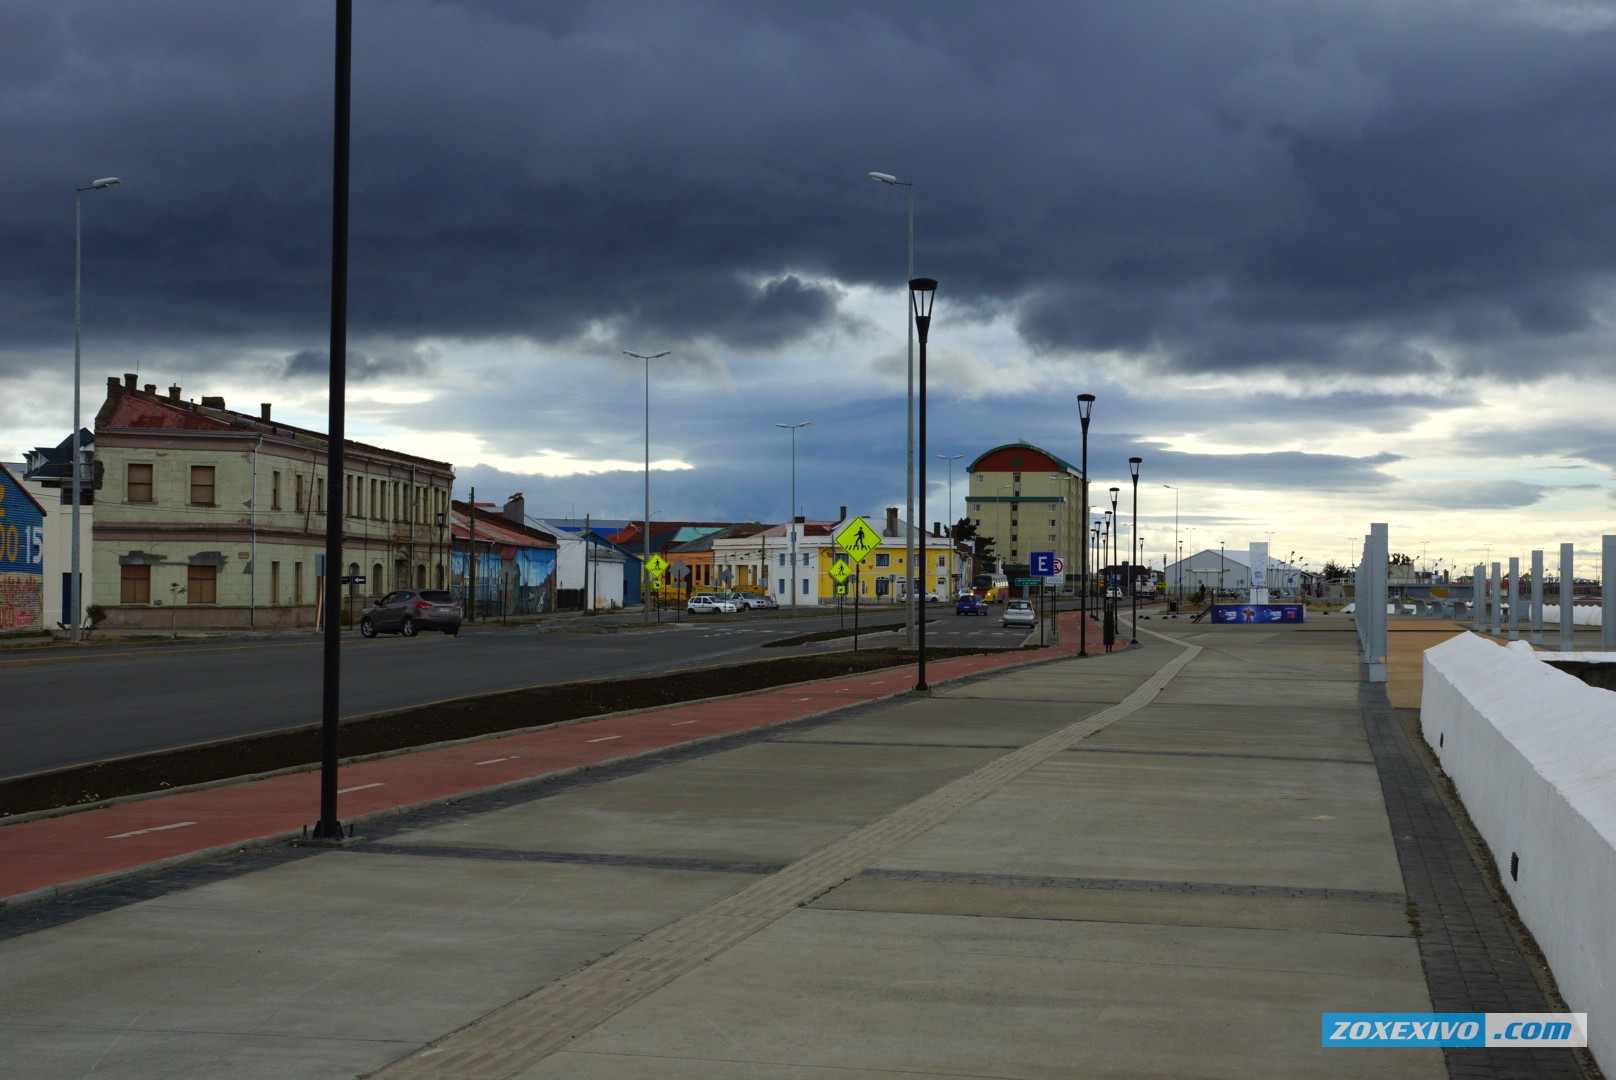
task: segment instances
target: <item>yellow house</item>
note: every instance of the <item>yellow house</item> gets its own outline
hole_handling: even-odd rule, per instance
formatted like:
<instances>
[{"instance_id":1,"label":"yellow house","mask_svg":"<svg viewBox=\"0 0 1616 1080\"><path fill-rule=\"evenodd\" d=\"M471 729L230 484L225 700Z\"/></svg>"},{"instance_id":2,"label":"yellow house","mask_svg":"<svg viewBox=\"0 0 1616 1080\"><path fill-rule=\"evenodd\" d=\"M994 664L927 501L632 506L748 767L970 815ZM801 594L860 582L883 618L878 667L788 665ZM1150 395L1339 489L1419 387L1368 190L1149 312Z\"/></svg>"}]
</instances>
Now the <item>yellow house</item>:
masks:
<instances>
[{"instance_id":1,"label":"yellow house","mask_svg":"<svg viewBox=\"0 0 1616 1080\"><path fill-rule=\"evenodd\" d=\"M887 508L884 517L869 514L863 519L876 536L876 543L856 566L835 540L853 519L848 517L830 528L827 536L813 538L816 548L816 592L821 603L833 603L843 596L838 592L834 564L843 563L856 572L845 577L845 598L857 597L862 602L903 604L907 598L907 582L911 576L907 571L908 547L912 533L918 553L921 538L920 531L899 520L897 508ZM952 594L963 571L957 554L951 554L947 536L926 533L925 540L927 570L916 575L927 590L946 599Z\"/></svg>"}]
</instances>

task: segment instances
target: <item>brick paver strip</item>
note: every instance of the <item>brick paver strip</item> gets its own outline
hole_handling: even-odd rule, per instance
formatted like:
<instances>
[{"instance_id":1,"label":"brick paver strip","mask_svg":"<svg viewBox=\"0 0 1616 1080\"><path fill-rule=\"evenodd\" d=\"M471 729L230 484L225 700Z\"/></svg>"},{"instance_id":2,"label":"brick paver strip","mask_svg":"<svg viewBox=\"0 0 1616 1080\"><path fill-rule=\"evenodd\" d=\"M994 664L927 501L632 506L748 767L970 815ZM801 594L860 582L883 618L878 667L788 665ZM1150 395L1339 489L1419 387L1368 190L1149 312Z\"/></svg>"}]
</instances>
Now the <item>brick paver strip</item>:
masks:
<instances>
[{"instance_id":1,"label":"brick paver strip","mask_svg":"<svg viewBox=\"0 0 1616 1080\"><path fill-rule=\"evenodd\" d=\"M1503 906L1495 899L1458 827L1394 715L1382 684L1360 685L1360 705L1382 785L1383 794L1409 899L1415 905L1421 933L1417 940L1434 1012L1559 1012L1547 998L1509 928ZM1452 1080L1586 1080L1578 1053L1556 1050L1447 1048L1444 1053Z\"/></svg>"},{"instance_id":2,"label":"brick paver strip","mask_svg":"<svg viewBox=\"0 0 1616 1080\"><path fill-rule=\"evenodd\" d=\"M881 858L1077 742L1148 704L1201 650L1191 644L1119 703L1003 756L784 868L779 872L649 934L600 961L507 1006L372 1075L385 1080L494 1080L515 1075L640 999L866 870Z\"/></svg>"}]
</instances>

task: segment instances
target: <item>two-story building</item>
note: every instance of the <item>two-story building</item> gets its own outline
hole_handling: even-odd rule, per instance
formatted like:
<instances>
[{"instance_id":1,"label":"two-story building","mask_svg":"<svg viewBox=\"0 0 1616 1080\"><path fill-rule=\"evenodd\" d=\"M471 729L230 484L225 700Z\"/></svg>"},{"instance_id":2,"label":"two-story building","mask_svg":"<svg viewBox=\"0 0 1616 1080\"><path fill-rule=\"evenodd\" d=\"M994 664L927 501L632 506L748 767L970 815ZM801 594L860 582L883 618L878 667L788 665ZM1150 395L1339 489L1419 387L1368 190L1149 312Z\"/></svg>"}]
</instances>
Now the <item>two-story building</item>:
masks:
<instances>
[{"instance_id":1,"label":"two-story building","mask_svg":"<svg viewBox=\"0 0 1616 1080\"><path fill-rule=\"evenodd\" d=\"M323 595L328 476L326 435L273 420L270 403L255 416L231 411L220 397L204 397L200 404L182 399L179 385L160 396L152 383L137 389L135 374L108 380L107 397L95 421L95 452L102 482L96 501L91 601L107 609L106 628L271 628L315 625ZM346 440L341 484L343 575L366 577L365 590L375 595L400 587L447 587L450 559L450 495L454 472L449 464Z\"/></svg>"}]
</instances>

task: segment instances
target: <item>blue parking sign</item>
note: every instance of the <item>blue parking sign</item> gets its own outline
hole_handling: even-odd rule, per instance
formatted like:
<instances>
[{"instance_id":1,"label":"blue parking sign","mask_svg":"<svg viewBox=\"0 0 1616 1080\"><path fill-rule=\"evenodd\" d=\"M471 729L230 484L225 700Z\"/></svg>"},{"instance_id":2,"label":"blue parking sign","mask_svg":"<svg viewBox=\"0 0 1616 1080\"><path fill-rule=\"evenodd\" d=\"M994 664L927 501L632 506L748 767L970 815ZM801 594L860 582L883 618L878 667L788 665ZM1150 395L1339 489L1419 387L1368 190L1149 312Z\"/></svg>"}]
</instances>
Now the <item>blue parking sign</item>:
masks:
<instances>
[{"instance_id":1,"label":"blue parking sign","mask_svg":"<svg viewBox=\"0 0 1616 1080\"><path fill-rule=\"evenodd\" d=\"M1055 576L1057 572L1055 565L1055 553L1051 551L1035 551L1030 554L1030 574L1035 577L1048 577Z\"/></svg>"}]
</instances>

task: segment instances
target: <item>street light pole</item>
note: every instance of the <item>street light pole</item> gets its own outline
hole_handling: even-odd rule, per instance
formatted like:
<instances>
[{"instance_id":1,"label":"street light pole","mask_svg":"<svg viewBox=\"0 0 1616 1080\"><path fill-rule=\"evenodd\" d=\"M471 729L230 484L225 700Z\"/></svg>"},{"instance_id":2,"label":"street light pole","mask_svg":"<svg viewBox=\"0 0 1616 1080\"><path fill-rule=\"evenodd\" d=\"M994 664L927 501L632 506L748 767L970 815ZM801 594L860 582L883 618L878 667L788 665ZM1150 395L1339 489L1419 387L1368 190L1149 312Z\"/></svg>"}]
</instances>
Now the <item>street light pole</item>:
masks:
<instances>
[{"instance_id":1,"label":"street light pole","mask_svg":"<svg viewBox=\"0 0 1616 1080\"><path fill-rule=\"evenodd\" d=\"M952 568L955 564L957 549L957 540L955 534L955 523L953 517L952 482L952 464L954 460L958 460L966 456L962 454L947 455L939 454L933 456L947 462L948 472L948 521L947 534L949 541L948 570L952 580Z\"/></svg>"},{"instance_id":2,"label":"street light pole","mask_svg":"<svg viewBox=\"0 0 1616 1080\"><path fill-rule=\"evenodd\" d=\"M1130 531L1130 561L1128 573L1128 586L1132 601L1131 629L1130 644L1137 645L1137 611L1138 605L1137 588L1133 578L1137 572L1138 558L1142 553L1137 530L1138 486L1142 457L1130 457L1129 462L1132 481L1133 497L1132 523Z\"/></svg>"},{"instance_id":3,"label":"street light pole","mask_svg":"<svg viewBox=\"0 0 1616 1080\"><path fill-rule=\"evenodd\" d=\"M908 358L907 367L908 385L906 403L906 510L911 530L915 523L916 493L915 468L916 459L915 430L915 343L916 327L912 305L906 316L908 327ZM869 172L868 178L892 186L907 188L908 216L908 280L915 281L914 268L914 182L898 180L894 175L878 172ZM916 611L913 587L906 589L906 643L914 646L916 639ZM912 532L906 538L906 556L908 563L909 577L913 577L915 557L915 544Z\"/></svg>"},{"instance_id":4,"label":"street light pole","mask_svg":"<svg viewBox=\"0 0 1616 1080\"><path fill-rule=\"evenodd\" d=\"M796 582L798 573L797 562L796 459L795 447L797 430L812 424L806 421L794 424L776 423L775 427L787 429L791 432L791 505L788 523L792 570L788 586L792 596L791 605L794 609L797 605L798 586Z\"/></svg>"},{"instance_id":5,"label":"street light pole","mask_svg":"<svg viewBox=\"0 0 1616 1080\"><path fill-rule=\"evenodd\" d=\"M623 350L624 355L643 360L645 367L644 429L645 433L645 451L643 519L644 527L642 538L642 623L648 626L650 622L649 574L646 568L650 555L649 521L650 517L649 492L649 360L669 355L670 349L654 354L645 355Z\"/></svg>"},{"instance_id":6,"label":"street light pole","mask_svg":"<svg viewBox=\"0 0 1616 1080\"><path fill-rule=\"evenodd\" d=\"M69 639L76 644L81 640L81 614L82 608L80 519L81 511L81 331L81 282L82 192L105 189L121 184L118 177L105 177L75 190L74 366L73 423L71 443L71 523L69 600L72 608L69 621Z\"/></svg>"},{"instance_id":7,"label":"street light pole","mask_svg":"<svg viewBox=\"0 0 1616 1080\"><path fill-rule=\"evenodd\" d=\"M925 516L926 448L926 372L927 341L937 280L928 278L912 278L909 283L914 321L919 343L919 386L918 403L920 452L919 463L919 512L922 522ZM925 624L923 591L921 613L918 623L918 667L916 692L929 691L925 675ZM918 559L922 573L928 574L925 531L921 526L918 538ZM926 590L926 579L922 577L917 580L921 590ZM913 605L915 588L909 590ZM914 535L914 527L911 523L910 535ZM915 454L910 454L910 460L915 461ZM911 563L911 572L915 571L915 564Z\"/></svg>"},{"instance_id":8,"label":"street light pole","mask_svg":"<svg viewBox=\"0 0 1616 1080\"><path fill-rule=\"evenodd\" d=\"M1163 484L1162 487L1175 490L1175 520L1174 545L1177 561L1176 579L1174 592L1178 602L1182 604L1182 547L1179 537L1179 488L1173 485Z\"/></svg>"},{"instance_id":9,"label":"street light pole","mask_svg":"<svg viewBox=\"0 0 1616 1080\"><path fill-rule=\"evenodd\" d=\"M1077 394L1078 411L1081 428L1081 500L1083 516L1086 520L1090 511L1089 498L1089 476L1087 462L1088 436L1095 394ZM1084 565L1080 570L1080 648L1079 657L1087 657L1086 645L1087 607L1090 567Z\"/></svg>"}]
</instances>

